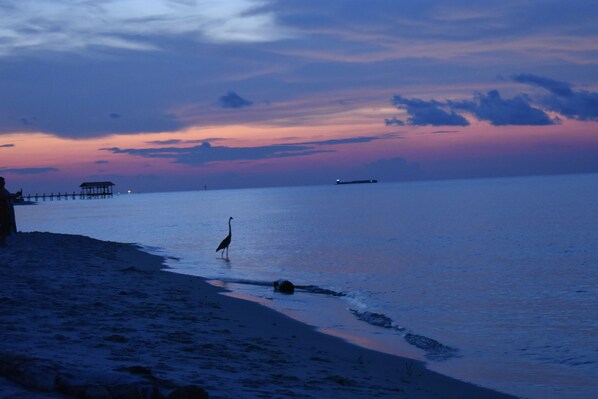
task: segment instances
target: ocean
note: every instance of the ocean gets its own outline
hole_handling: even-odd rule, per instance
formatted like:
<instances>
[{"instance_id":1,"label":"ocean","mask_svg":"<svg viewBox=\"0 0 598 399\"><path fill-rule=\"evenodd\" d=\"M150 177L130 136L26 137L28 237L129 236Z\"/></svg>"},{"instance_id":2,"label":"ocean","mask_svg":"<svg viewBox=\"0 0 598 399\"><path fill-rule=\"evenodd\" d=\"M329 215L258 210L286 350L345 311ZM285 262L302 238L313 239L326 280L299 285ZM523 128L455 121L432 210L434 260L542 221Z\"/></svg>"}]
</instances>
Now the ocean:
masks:
<instances>
[{"instance_id":1,"label":"ocean","mask_svg":"<svg viewBox=\"0 0 598 399\"><path fill-rule=\"evenodd\" d=\"M142 244L148 251L168 257L168 266L175 272L200 276L229 289L232 296L256 301L336 336L370 348L425 361L431 370L528 399L592 398L598 391L598 198L598 174L556 176L294 187L114 195L112 199L46 201L34 206L16 206L19 230L79 234L105 240ZM227 261L214 251L228 232L228 217L232 216L232 242ZM286 278L298 286L294 296L273 292L272 281Z\"/></svg>"}]
</instances>

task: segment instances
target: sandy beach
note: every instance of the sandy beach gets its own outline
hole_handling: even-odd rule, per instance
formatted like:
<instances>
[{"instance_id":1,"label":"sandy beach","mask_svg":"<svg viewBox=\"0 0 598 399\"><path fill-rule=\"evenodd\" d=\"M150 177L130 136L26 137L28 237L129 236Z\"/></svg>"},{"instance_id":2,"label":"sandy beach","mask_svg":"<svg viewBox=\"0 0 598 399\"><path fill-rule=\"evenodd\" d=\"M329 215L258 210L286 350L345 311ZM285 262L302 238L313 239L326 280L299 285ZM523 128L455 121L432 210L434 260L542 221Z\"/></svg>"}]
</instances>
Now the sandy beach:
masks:
<instances>
[{"instance_id":1,"label":"sandy beach","mask_svg":"<svg viewBox=\"0 0 598 399\"><path fill-rule=\"evenodd\" d=\"M506 395L452 379L427 370L422 363L361 348L327 335L258 304L222 295L223 290L209 284L200 278L164 271L163 258L142 252L136 245L100 241L80 236L43 233L18 233L0 250L0 398L46 398L69 397L92 398L318 398L511 398Z\"/></svg>"}]
</instances>

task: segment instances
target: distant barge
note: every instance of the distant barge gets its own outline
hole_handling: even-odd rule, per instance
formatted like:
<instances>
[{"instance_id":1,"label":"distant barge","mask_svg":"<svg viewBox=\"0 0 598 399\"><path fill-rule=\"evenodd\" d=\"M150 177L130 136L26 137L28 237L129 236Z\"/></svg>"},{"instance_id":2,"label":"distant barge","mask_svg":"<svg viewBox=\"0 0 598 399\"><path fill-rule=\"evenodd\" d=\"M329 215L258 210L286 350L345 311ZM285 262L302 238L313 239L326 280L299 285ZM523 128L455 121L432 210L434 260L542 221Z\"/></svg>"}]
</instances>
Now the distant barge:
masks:
<instances>
[{"instance_id":1,"label":"distant barge","mask_svg":"<svg viewBox=\"0 0 598 399\"><path fill-rule=\"evenodd\" d=\"M377 183L378 181L373 179L367 180L360 180L346 181L342 181L339 179L337 179L336 182L337 185L344 184L354 184L373 183Z\"/></svg>"}]
</instances>

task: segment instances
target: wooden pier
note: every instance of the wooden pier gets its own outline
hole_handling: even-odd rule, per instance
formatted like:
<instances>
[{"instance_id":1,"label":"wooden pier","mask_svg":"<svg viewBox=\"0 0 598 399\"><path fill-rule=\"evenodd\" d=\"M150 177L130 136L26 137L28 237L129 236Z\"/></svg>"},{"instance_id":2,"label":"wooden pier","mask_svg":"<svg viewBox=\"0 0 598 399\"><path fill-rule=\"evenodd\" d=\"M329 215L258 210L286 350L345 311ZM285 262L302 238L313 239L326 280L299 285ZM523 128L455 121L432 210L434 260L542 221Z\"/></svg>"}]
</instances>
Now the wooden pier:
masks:
<instances>
[{"instance_id":1,"label":"wooden pier","mask_svg":"<svg viewBox=\"0 0 598 399\"><path fill-rule=\"evenodd\" d=\"M53 192L49 194L44 193L42 194L34 194L22 195L22 199L28 202L53 201L84 199L104 199L113 197L113 189L114 183L110 182L85 182L80 185L80 193L73 192L71 193L65 192L63 193L59 192L55 194Z\"/></svg>"}]
</instances>

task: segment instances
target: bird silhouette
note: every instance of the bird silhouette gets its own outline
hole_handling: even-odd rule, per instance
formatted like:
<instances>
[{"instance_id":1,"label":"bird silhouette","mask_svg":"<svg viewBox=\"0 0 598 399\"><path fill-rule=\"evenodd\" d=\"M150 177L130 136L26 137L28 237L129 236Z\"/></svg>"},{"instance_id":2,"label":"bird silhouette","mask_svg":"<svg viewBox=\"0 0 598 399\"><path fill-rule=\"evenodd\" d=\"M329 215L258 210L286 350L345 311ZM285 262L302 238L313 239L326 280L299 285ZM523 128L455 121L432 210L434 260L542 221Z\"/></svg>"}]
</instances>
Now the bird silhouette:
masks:
<instances>
[{"instance_id":1,"label":"bird silhouette","mask_svg":"<svg viewBox=\"0 0 598 399\"><path fill-rule=\"evenodd\" d=\"M224 257L224 253L226 250L226 259L228 259L228 249L231 242L232 235L231 228L231 221L234 217L230 217L228 222L229 230L228 234L221 242L216 250L216 252L222 250L221 257Z\"/></svg>"}]
</instances>

